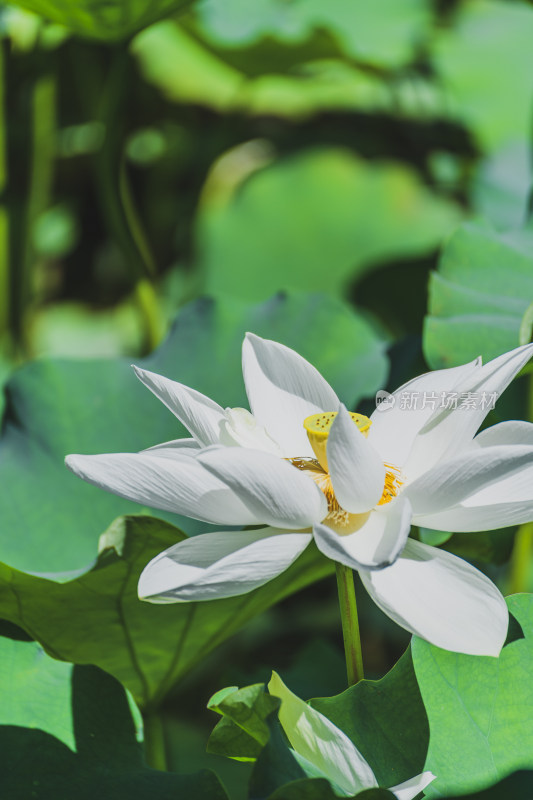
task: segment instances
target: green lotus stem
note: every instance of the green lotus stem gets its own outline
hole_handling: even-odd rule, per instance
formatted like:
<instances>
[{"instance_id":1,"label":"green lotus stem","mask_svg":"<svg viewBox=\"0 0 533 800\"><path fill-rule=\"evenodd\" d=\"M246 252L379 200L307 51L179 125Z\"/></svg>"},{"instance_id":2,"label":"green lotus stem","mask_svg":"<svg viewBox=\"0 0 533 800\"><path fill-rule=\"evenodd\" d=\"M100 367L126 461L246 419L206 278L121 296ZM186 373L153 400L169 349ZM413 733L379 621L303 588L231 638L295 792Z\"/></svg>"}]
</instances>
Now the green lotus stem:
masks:
<instances>
[{"instance_id":1,"label":"green lotus stem","mask_svg":"<svg viewBox=\"0 0 533 800\"><path fill-rule=\"evenodd\" d=\"M160 714L156 712L150 712L143 716L144 742L145 761L150 768L162 771L167 771L167 760L165 736L163 721Z\"/></svg>"},{"instance_id":2,"label":"green lotus stem","mask_svg":"<svg viewBox=\"0 0 533 800\"><path fill-rule=\"evenodd\" d=\"M527 417L531 423L533 420L533 372L528 375L527 381L528 379L527 406Z\"/></svg>"},{"instance_id":3,"label":"green lotus stem","mask_svg":"<svg viewBox=\"0 0 533 800\"><path fill-rule=\"evenodd\" d=\"M148 239L141 222L140 217L135 206L134 200L127 174L125 155L123 155L120 162L119 177L119 191L125 219L128 225L130 234L140 256L144 268L147 274L153 278L157 277L157 270L155 260L151 251Z\"/></svg>"},{"instance_id":4,"label":"green lotus stem","mask_svg":"<svg viewBox=\"0 0 533 800\"><path fill-rule=\"evenodd\" d=\"M510 593L513 594L529 591L529 576L533 551L533 521L520 526L516 535L511 558L510 575Z\"/></svg>"},{"instance_id":5,"label":"green lotus stem","mask_svg":"<svg viewBox=\"0 0 533 800\"><path fill-rule=\"evenodd\" d=\"M337 584L346 662L348 683L350 687L364 678L362 654L354 582L353 570L337 562L336 567Z\"/></svg>"},{"instance_id":6,"label":"green lotus stem","mask_svg":"<svg viewBox=\"0 0 533 800\"><path fill-rule=\"evenodd\" d=\"M156 292L152 283L148 279L142 278L136 283L133 294L137 307L142 315L144 325L146 342L149 349L152 350L160 343L163 335L163 328L161 318L161 312Z\"/></svg>"},{"instance_id":7,"label":"green lotus stem","mask_svg":"<svg viewBox=\"0 0 533 800\"><path fill-rule=\"evenodd\" d=\"M10 330L10 315L11 281L9 269L9 219L6 206L4 202L0 207L0 335ZM6 121L5 106L5 47L3 41L0 45L0 193L4 193L7 185Z\"/></svg>"},{"instance_id":8,"label":"green lotus stem","mask_svg":"<svg viewBox=\"0 0 533 800\"><path fill-rule=\"evenodd\" d=\"M520 525L515 538L510 564L510 593L529 592L529 579L530 567L533 556L533 521ZM525 313L521 324L519 341L521 345L527 344L531 339L533 320L533 304L531 304ZM533 422L533 373L527 376L528 384L527 400L528 406L528 419Z\"/></svg>"},{"instance_id":9,"label":"green lotus stem","mask_svg":"<svg viewBox=\"0 0 533 800\"><path fill-rule=\"evenodd\" d=\"M32 132L30 181L25 218L25 239L20 266L12 272L12 285L13 309L12 326L16 342L26 354L30 351L27 329L28 318L32 301L35 265L32 237L33 226L39 215L48 207L51 197L55 163L55 146L57 85L55 73L46 73L37 78L33 88L32 99Z\"/></svg>"},{"instance_id":10,"label":"green lotus stem","mask_svg":"<svg viewBox=\"0 0 533 800\"><path fill-rule=\"evenodd\" d=\"M519 344L524 345L531 342L533 333L533 303L531 303L526 310L522 318L519 330Z\"/></svg>"},{"instance_id":11,"label":"green lotus stem","mask_svg":"<svg viewBox=\"0 0 533 800\"><path fill-rule=\"evenodd\" d=\"M107 223L131 269L135 287L133 295L142 318L147 349L151 350L158 345L163 337L162 315L159 308L157 297L152 281L156 274L155 262L144 230L136 210L133 196L128 180L123 150L124 130L123 117L123 100L125 95L129 64L127 50L122 46L117 46L112 66L101 102L99 116L106 126L106 136L102 150L97 159L96 180Z\"/></svg>"}]
</instances>

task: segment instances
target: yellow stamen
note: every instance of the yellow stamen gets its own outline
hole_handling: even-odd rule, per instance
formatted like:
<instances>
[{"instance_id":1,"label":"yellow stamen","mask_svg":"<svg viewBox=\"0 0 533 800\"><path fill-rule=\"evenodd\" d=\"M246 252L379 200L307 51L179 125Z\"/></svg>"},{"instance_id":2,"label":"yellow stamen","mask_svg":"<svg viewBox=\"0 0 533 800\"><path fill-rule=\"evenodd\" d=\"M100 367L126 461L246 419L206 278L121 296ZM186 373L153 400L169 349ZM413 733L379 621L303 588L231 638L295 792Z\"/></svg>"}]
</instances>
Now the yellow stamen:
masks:
<instances>
[{"instance_id":1,"label":"yellow stamen","mask_svg":"<svg viewBox=\"0 0 533 800\"><path fill-rule=\"evenodd\" d=\"M328 513L326 519L331 523L341 528L345 528L349 525L351 517L355 516L344 510L339 504L334 492L330 477L328 474L320 472L313 476L314 481L321 490L325 496L328 504Z\"/></svg>"},{"instance_id":2,"label":"yellow stamen","mask_svg":"<svg viewBox=\"0 0 533 800\"><path fill-rule=\"evenodd\" d=\"M322 469L318 461L314 459L294 458L289 460L297 469L308 471L312 479L317 485L326 497L328 508L328 513L324 520L332 527L336 529L340 532L347 533L357 529L368 516L368 514L359 514L355 515L348 512L341 507L335 495L329 474Z\"/></svg>"},{"instance_id":3,"label":"yellow stamen","mask_svg":"<svg viewBox=\"0 0 533 800\"><path fill-rule=\"evenodd\" d=\"M382 496L377 505L379 506L387 503L397 496L401 486L405 483L401 479L401 472L399 468L391 464L385 463L386 472L384 488Z\"/></svg>"},{"instance_id":4,"label":"yellow stamen","mask_svg":"<svg viewBox=\"0 0 533 800\"><path fill-rule=\"evenodd\" d=\"M326 498L328 506L328 513L324 521L342 535L353 532L362 526L368 517L369 512L361 514L352 514L341 507L335 495L328 469L326 454L326 446L329 433L336 411L327 413L314 415L305 419L304 426L316 458L294 458L288 459L292 465L299 469L308 471L313 480L321 490ZM401 478L401 470L393 464L384 463L386 471L382 496L376 505L380 506L388 503L397 496L404 482ZM366 436L372 422L363 415L351 413L352 419L362 433Z\"/></svg>"},{"instance_id":5,"label":"yellow stamen","mask_svg":"<svg viewBox=\"0 0 533 800\"><path fill-rule=\"evenodd\" d=\"M328 472L328 466L326 453L327 441L333 421L337 415L337 412L326 412L310 416L305 419L303 424L313 451L320 465L325 472ZM364 415L351 412L350 416L363 435L367 435L372 421Z\"/></svg>"}]
</instances>

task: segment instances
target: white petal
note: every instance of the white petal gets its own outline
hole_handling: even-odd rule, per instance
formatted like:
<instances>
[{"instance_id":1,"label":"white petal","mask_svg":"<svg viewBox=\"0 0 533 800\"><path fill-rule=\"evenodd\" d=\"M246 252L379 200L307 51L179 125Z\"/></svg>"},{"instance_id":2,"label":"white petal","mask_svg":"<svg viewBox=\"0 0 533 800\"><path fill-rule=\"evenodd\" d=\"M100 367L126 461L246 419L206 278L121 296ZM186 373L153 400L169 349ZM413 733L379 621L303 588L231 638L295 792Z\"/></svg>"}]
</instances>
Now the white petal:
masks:
<instances>
[{"instance_id":1,"label":"white petal","mask_svg":"<svg viewBox=\"0 0 533 800\"><path fill-rule=\"evenodd\" d=\"M404 548L410 530L411 520L411 508L407 499L401 496L390 503L372 512L359 530L347 535L341 535L324 524L315 525L313 529L315 541L319 550L329 558L356 570L363 569L382 569L394 563Z\"/></svg>"},{"instance_id":2,"label":"white petal","mask_svg":"<svg viewBox=\"0 0 533 800\"><path fill-rule=\"evenodd\" d=\"M338 397L328 383L312 365L294 351L283 345L248 333L243 344L243 373L250 407L254 415L281 447L285 456L290 457L314 456L303 427L304 418L319 412L337 410L339 403Z\"/></svg>"},{"instance_id":3,"label":"white petal","mask_svg":"<svg viewBox=\"0 0 533 800\"><path fill-rule=\"evenodd\" d=\"M465 561L442 550L409 539L402 554L392 566L380 571L359 572L365 587L380 609L402 627L433 644L448 650L473 655L498 656L506 638L508 623L508 611L503 597L495 585L485 576Z\"/></svg>"},{"instance_id":4,"label":"white petal","mask_svg":"<svg viewBox=\"0 0 533 800\"><path fill-rule=\"evenodd\" d=\"M144 453L118 453L97 455L68 455L65 461L69 469L84 480L98 487L135 502L152 507L162 509L204 521L228 525L240 525L257 524L261 522L235 495L227 486L208 471L194 458L178 454L172 459L166 457L160 458Z\"/></svg>"},{"instance_id":5,"label":"white petal","mask_svg":"<svg viewBox=\"0 0 533 800\"><path fill-rule=\"evenodd\" d=\"M373 508L382 497L385 479L385 467L381 458L354 423L344 405L341 404L337 415L333 422L327 441L327 457L330 477L337 500L346 511L356 514L365 512Z\"/></svg>"},{"instance_id":6,"label":"white petal","mask_svg":"<svg viewBox=\"0 0 533 800\"><path fill-rule=\"evenodd\" d=\"M441 391L452 391L458 382L462 381L465 377L476 373L481 368L481 359L476 360L462 366L429 372L417 377L398 388L393 394L393 404L389 406L378 406L371 416L372 424L367 438L381 455L384 461L400 467L405 464L417 435L438 407Z\"/></svg>"},{"instance_id":7,"label":"white petal","mask_svg":"<svg viewBox=\"0 0 533 800\"><path fill-rule=\"evenodd\" d=\"M139 598L156 603L170 603L186 601L202 601L244 594L268 582L287 569L305 549L311 540L311 534L296 533L269 528L251 531L214 532L199 535L178 543L155 557L145 568L141 574L138 586Z\"/></svg>"},{"instance_id":8,"label":"white petal","mask_svg":"<svg viewBox=\"0 0 533 800\"><path fill-rule=\"evenodd\" d=\"M220 443L226 446L235 446L246 447L272 453L282 457L283 453L280 447L268 433L263 425L259 424L255 418L248 410L241 408L226 408L225 413L225 419L221 425Z\"/></svg>"},{"instance_id":9,"label":"white petal","mask_svg":"<svg viewBox=\"0 0 533 800\"><path fill-rule=\"evenodd\" d=\"M195 439L190 438L188 439L178 439L158 444L143 450L140 452L157 457L174 458L181 455L186 455L194 457L196 453L200 452L201 447Z\"/></svg>"},{"instance_id":10,"label":"white petal","mask_svg":"<svg viewBox=\"0 0 533 800\"><path fill-rule=\"evenodd\" d=\"M464 503L434 514L418 515L415 524L440 531L465 532L476 532L497 529L515 525L519 525L533 520L533 500L518 502L506 502L501 500L489 503L486 499L482 505L471 505L476 499L475 495ZM531 472L529 474L531 480Z\"/></svg>"},{"instance_id":11,"label":"white petal","mask_svg":"<svg viewBox=\"0 0 533 800\"><path fill-rule=\"evenodd\" d=\"M448 461L439 464L408 485L404 490L412 505L414 520L419 525L418 516L436 513L466 502L470 498L475 498L474 505L501 501L533 501L533 447L525 445L500 445L491 447L473 448Z\"/></svg>"},{"instance_id":12,"label":"white petal","mask_svg":"<svg viewBox=\"0 0 533 800\"><path fill-rule=\"evenodd\" d=\"M471 394L476 398L475 407L465 408L458 404L457 408L442 409L435 413L420 432L413 447L409 460L405 465L405 472L408 479L412 479L444 459L449 459L471 445L473 437L490 410L492 404L489 399L500 395L533 354L533 345L525 345L495 358L453 387L459 398Z\"/></svg>"},{"instance_id":13,"label":"white petal","mask_svg":"<svg viewBox=\"0 0 533 800\"><path fill-rule=\"evenodd\" d=\"M437 777L429 771L425 771L419 775L412 778L395 786L390 788L390 791L396 796L397 800L413 800Z\"/></svg>"},{"instance_id":14,"label":"white petal","mask_svg":"<svg viewBox=\"0 0 533 800\"><path fill-rule=\"evenodd\" d=\"M208 397L195 390L184 385L156 374L134 366L136 375L170 410L190 432L200 445L204 446L219 443L220 424L224 418L224 410Z\"/></svg>"},{"instance_id":15,"label":"white petal","mask_svg":"<svg viewBox=\"0 0 533 800\"><path fill-rule=\"evenodd\" d=\"M324 518L327 513L327 502L324 495L312 480L306 474L279 457L260 451L242 448L212 448L200 454L197 459L204 467L228 486L253 515L264 523L272 526L293 529L302 529L310 526Z\"/></svg>"},{"instance_id":16,"label":"white petal","mask_svg":"<svg viewBox=\"0 0 533 800\"><path fill-rule=\"evenodd\" d=\"M533 445L533 424L529 422L519 421L505 421L486 429L477 435L473 440L473 444L482 447L488 447L498 445Z\"/></svg>"},{"instance_id":17,"label":"white petal","mask_svg":"<svg viewBox=\"0 0 533 800\"><path fill-rule=\"evenodd\" d=\"M350 795L362 790L379 786L369 765L345 733L324 716L295 695L284 685L278 674L274 672L267 688L271 694L282 699L279 715L280 722L294 750L319 770L343 791Z\"/></svg>"}]
</instances>

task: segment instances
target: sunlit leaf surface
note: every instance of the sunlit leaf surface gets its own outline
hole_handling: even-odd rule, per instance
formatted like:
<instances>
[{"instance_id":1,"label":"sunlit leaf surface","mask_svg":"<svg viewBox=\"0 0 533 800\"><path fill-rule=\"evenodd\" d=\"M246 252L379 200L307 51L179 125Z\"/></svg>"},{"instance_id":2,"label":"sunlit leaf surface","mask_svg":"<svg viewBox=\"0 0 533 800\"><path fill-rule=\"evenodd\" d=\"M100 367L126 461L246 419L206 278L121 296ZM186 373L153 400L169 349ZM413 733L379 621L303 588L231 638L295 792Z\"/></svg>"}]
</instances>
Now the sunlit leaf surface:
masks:
<instances>
[{"instance_id":1,"label":"sunlit leaf surface","mask_svg":"<svg viewBox=\"0 0 533 800\"><path fill-rule=\"evenodd\" d=\"M426 765L438 778L426 791L427 797L437 797L477 790L492 785L514 770L533 767L533 687L531 681L533 666L533 596L524 594L508 597L509 610L522 628L524 638L516 638L504 647L499 658L469 656L447 652L415 637L412 645L414 669L429 720L430 742Z\"/></svg>"}]
</instances>

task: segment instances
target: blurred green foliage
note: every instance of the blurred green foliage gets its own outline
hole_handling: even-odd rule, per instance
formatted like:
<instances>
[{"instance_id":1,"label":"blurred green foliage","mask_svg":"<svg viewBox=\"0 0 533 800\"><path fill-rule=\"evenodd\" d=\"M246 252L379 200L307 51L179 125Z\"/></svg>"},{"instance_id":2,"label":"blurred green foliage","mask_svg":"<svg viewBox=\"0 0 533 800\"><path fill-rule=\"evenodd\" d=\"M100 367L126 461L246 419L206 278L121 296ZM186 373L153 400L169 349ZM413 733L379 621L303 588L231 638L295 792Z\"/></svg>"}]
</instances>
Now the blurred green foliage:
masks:
<instances>
[{"instance_id":1,"label":"blurred green foliage","mask_svg":"<svg viewBox=\"0 0 533 800\"><path fill-rule=\"evenodd\" d=\"M21 0L16 4L21 7L68 27L78 34L104 40L113 40L127 37L161 17L177 11L192 0L127 0L80 0L29 0Z\"/></svg>"},{"instance_id":2,"label":"blurred green foliage","mask_svg":"<svg viewBox=\"0 0 533 800\"><path fill-rule=\"evenodd\" d=\"M4 331L3 350L11 358L65 351L66 325L73 328L82 353L140 351L159 341L179 305L200 293L229 293L259 300L284 288L319 288L365 304L397 338L413 331L413 319L420 320L427 276L440 246L460 219L471 211L488 213L498 225L522 216L529 183L525 150L529 137L528 109L533 90L530 49L524 45L533 31L533 11L524 3L483 2L442 4L428 0L381 1L367 7L364 3L264 0L251 10L241 2L56 3L21 3L44 15L40 18L9 4L0 11L3 36L0 161L3 165L7 216L0 216L0 328ZM397 272L412 269L399 309ZM379 294L371 280L377 273ZM136 316L138 335L130 326Z\"/></svg>"},{"instance_id":3,"label":"blurred green foliage","mask_svg":"<svg viewBox=\"0 0 533 800\"><path fill-rule=\"evenodd\" d=\"M6 616L21 629L0 622L2 634L20 639L29 631L56 656L100 664L132 688L141 702L165 697L159 733L147 718L147 743L159 737L169 768L189 773L208 764L198 751L212 726L211 714L197 711L221 684L267 679L270 667L283 668L305 695L337 691L337 610L333 587L325 580L251 619L297 585L287 573L276 594L268 584L240 614L206 607L184 651L191 659L168 666L186 609L138 607L131 579L124 598L117 576L143 565L108 548L91 569L99 535L120 514L139 512L139 507L81 483L62 467L65 453L139 449L180 435L180 425L134 380L129 365L133 359L231 405L245 405L238 352L245 329L284 342L312 360L348 405L370 411L376 388L394 388L426 368L457 364L482 354L485 359L531 339L533 288L530 214L533 87L533 7L524 0L328 0L32 0L0 5L0 383L9 380L0 401L0 515ZM385 782L422 769L426 755L441 777L435 793L482 786L518 766L530 766L530 726L512 715L529 707L529 611L525 600L513 598L510 603L527 636L506 646L501 661L449 655L418 641L387 677L314 704L350 734ZM217 778L206 773L185 777L144 768L122 690L100 671L51 660L36 644L0 637L2 672L0 735L10 797L95 797L225 797ZM322 780L304 777L272 716L258 761L242 773L224 772L232 798L258 797L300 800L333 796ZM397 659L407 639L362 596L360 602L365 658L370 675L383 675ZM514 531L452 535L445 547L475 560L504 586ZM132 637L145 640L140 671L132 667L117 609L121 602L144 620ZM478 795L493 800L531 793L531 773L523 772ZM523 380L506 393L491 421L527 414ZM532 570L516 564L511 583L531 590ZM225 716L217 730L225 747L235 730ZM191 535L207 527L190 520L174 519ZM531 559L531 540L521 532L522 560ZM164 521L157 530L168 539L182 535ZM510 690L498 684L497 665L505 667ZM248 627L228 644L223 641L247 619ZM138 687L148 673L154 681L145 695ZM318 560L310 565L309 580L322 574ZM110 726L106 702L123 728ZM161 691L159 669L170 676ZM496 726L487 733L487 708ZM377 789L364 797L391 797Z\"/></svg>"},{"instance_id":4,"label":"blurred green foliage","mask_svg":"<svg viewBox=\"0 0 533 800\"><path fill-rule=\"evenodd\" d=\"M460 365L481 355L486 359L490 359L531 339L530 330L524 342L520 341L520 330L523 318L533 299L533 231L529 229L506 232L497 232L486 224L470 223L460 227L449 240L442 251L438 271L433 273L429 285L429 301L424 333L424 350L429 364L434 368Z\"/></svg>"}]
</instances>

